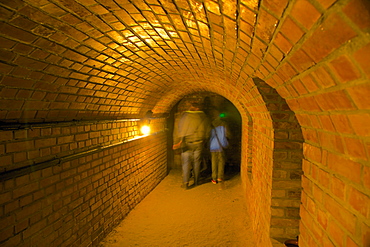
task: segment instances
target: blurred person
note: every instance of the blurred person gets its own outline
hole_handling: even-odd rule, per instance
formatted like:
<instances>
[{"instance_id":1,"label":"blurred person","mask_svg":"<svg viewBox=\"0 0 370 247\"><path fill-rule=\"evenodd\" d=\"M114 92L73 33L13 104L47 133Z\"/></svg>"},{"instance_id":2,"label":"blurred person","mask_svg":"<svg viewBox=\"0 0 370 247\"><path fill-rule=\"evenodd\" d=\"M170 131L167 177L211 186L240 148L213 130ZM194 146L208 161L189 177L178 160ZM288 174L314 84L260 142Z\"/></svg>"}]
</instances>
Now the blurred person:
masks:
<instances>
[{"instance_id":1,"label":"blurred person","mask_svg":"<svg viewBox=\"0 0 370 247\"><path fill-rule=\"evenodd\" d=\"M185 111L182 115L179 121L178 130L178 137L180 140L178 143L173 145L173 149L177 149L181 148L182 176L183 188L188 189L189 187L189 181L191 176L191 172L193 169L194 179L194 186L197 186L199 181L200 169L202 161L202 156L205 144L209 138L210 128L210 124L209 120L207 116L201 109L201 105L196 102L192 102L189 111Z\"/></svg>"},{"instance_id":2,"label":"blurred person","mask_svg":"<svg viewBox=\"0 0 370 247\"><path fill-rule=\"evenodd\" d=\"M209 145L211 156L212 180L210 181L214 184L224 181L225 159L225 153L224 149L228 147L229 145L230 132L226 123L220 116L220 112L215 109L212 112L212 116L211 129Z\"/></svg>"}]
</instances>

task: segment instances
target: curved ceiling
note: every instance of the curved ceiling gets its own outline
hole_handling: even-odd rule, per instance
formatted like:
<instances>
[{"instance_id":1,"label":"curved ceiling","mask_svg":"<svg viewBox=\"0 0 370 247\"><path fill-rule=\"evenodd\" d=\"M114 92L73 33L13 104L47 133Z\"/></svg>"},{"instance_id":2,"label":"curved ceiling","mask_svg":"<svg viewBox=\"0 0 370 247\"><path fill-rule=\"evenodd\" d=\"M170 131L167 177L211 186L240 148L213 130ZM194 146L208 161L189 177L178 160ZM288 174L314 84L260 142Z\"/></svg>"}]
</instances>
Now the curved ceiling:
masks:
<instances>
[{"instance_id":1,"label":"curved ceiling","mask_svg":"<svg viewBox=\"0 0 370 247\"><path fill-rule=\"evenodd\" d=\"M0 67L1 76L0 93L0 119L7 121L29 121L65 120L103 117L116 118L141 114L152 108L157 113L165 112L186 94L199 91L212 91L230 98L225 91L240 91L253 85L252 77L270 78L295 44L299 42L326 10L335 1L305 1L271 0L267 1L249 0L234 1L230 0L213 1L208 0L25 0L1 1L0 2ZM299 72L315 64L323 53L329 53L332 49L326 49L319 54L308 46L305 50L313 55L309 57L301 50L301 56L295 60L299 65L295 70ZM337 47L357 34L349 28L339 39ZM287 74L287 80L293 75Z\"/></svg>"}]
</instances>

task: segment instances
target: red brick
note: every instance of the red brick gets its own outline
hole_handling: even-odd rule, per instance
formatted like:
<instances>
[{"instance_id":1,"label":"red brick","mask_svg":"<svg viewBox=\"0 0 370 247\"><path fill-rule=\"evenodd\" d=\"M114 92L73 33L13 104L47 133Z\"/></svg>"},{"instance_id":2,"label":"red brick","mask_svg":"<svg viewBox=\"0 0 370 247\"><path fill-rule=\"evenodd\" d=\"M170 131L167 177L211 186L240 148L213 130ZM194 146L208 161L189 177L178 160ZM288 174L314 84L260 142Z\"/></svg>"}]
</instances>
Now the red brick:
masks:
<instances>
[{"instance_id":1,"label":"red brick","mask_svg":"<svg viewBox=\"0 0 370 247\"><path fill-rule=\"evenodd\" d=\"M327 9L328 8L335 2L337 1L335 0L318 0L318 1L323 7Z\"/></svg>"},{"instance_id":2,"label":"red brick","mask_svg":"<svg viewBox=\"0 0 370 247\"><path fill-rule=\"evenodd\" d=\"M319 138L321 146L326 149L333 151L333 150L338 152L343 153L344 151L344 146L342 137L337 134L335 134L327 132L319 132Z\"/></svg>"},{"instance_id":3,"label":"red brick","mask_svg":"<svg viewBox=\"0 0 370 247\"><path fill-rule=\"evenodd\" d=\"M272 78L273 79L268 81L273 81L276 83L271 83L268 85L282 85L284 83L278 74L274 74Z\"/></svg>"},{"instance_id":4,"label":"red brick","mask_svg":"<svg viewBox=\"0 0 370 247\"><path fill-rule=\"evenodd\" d=\"M328 189L329 189L330 185L330 174L327 172L321 169L318 169L318 181L320 184L320 186L322 186Z\"/></svg>"},{"instance_id":5,"label":"red brick","mask_svg":"<svg viewBox=\"0 0 370 247\"><path fill-rule=\"evenodd\" d=\"M361 136L370 136L370 124L369 126L370 120L370 115L368 114L356 114L352 115L349 115L349 120L356 134L360 135Z\"/></svg>"},{"instance_id":6,"label":"red brick","mask_svg":"<svg viewBox=\"0 0 370 247\"><path fill-rule=\"evenodd\" d=\"M30 204L34 201L34 198L33 198L32 194L25 196L21 198L20 199L20 206L23 207Z\"/></svg>"},{"instance_id":7,"label":"red brick","mask_svg":"<svg viewBox=\"0 0 370 247\"><path fill-rule=\"evenodd\" d=\"M47 138L45 139L35 140L35 147L38 148L48 147L56 145L56 138Z\"/></svg>"},{"instance_id":8,"label":"red brick","mask_svg":"<svg viewBox=\"0 0 370 247\"><path fill-rule=\"evenodd\" d=\"M18 142L6 144L6 151L7 153L16 152L27 150L33 149L34 147L34 142L32 141L24 141L22 142Z\"/></svg>"},{"instance_id":9,"label":"red brick","mask_svg":"<svg viewBox=\"0 0 370 247\"><path fill-rule=\"evenodd\" d=\"M7 141L9 141L13 139L13 131L2 131L1 135L0 136L0 142Z\"/></svg>"},{"instance_id":10,"label":"red brick","mask_svg":"<svg viewBox=\"0 0 370 247\"><path fill-rule=\"evenodd\" d=\"M305 140L308 141L319 144L318 138L318 135L316 130L310 129L304 129L302 130L303 134Z\"/></svg>"},{"instance_id":11,"label":"red brick","mask_svg":"<svg viewBox=\"0 0 370 247\"><path fill-rule=\"evenodd\" d=\"M271 46L270 50L270 54L275 58L278 63L284 58L284 53L278 49L276 45L272 45L274 46Z\"/></svg>"},{"instance_id":12,"label":"red brick","mask_svg":"<svg viewBox=\"0 0 370 247\"><path fill-rule=\"evenodd\" d=\"M47 226L47 219L44 219L34 224L32 224L24 231L23 232L24 239L26 239L34 235L38 232L40 231Z\"/></svg>"},{"instance_id":13,"label":"red brick","mask_svg":"<svg viewBox=\"0 0 370 247\"><path fill-rule=\"evenodd\" d=\"M273 12L278 16L281 16L286 7L288 3L288 0L267 0L263 2L263 6L264 6L268 9Z\"/></svg>"},{"instance_id":14,"label":"red brick","mask_svg":"<svg viewBox=\"0 0 370 247\"><path fill-rule=\"evenodd\" d=\"M348 236L347 235L346 242L345 246L348 247L358 247L358 245Z\"/></svg>"},{"instance_id":15,"label":"red brick","mask_svg":"<svg viewBox=\"0 0 370 247\"><path fill-rule=\"evenodd\" d=\"M358 184L362 183L361 182L361 166L360 164L343 157L330 153L328 155L328 167L337 175L345 177Z\"/></svg>"},{"instance_id":16,"label":"red brick","mask_svg":"<svg viewBox=\"0 0 370 247\"><path fill-rule=\"evenodd\" d=\"M33 59L27 57L19 56L15 61L19 66L23 66L27 68L38 70L42 70L46 68L47 66L47 64L43 62Z\"/></svg>"},{"instance_id":17,"label":"red brick","mask_svg":"<svg viewBox=\"0 0 370 247\"><path fill-rule=\"evenodd\" d=\"M361 158L359 159L367 160L366 149L364 144L363 141L362 141L358 139L347 137L343 137L345 144L346 145L348 154L352 157Z\"/></svg>"},{"instance_id":18,"label":"red brick","mask_svg":"<svg viewBox=\"0 0 370 247\"><path fill-rule=\"evenodd\" d=\"M36 101L27 100L29 101L25 101L24 106L24 108L29 109L35 110L42 109L47 109L49 105L49 102L45 102L40 100L34 100ZM37 91L36 93L33 94L36 95L37 95Z\"/></svg>"},{"instance_id":19,"label":"red brick","mask_svg":"<svg viewBox=\"0 0 370 247\"><path fill-rule=\"evenodd\" d=\"M342 91L335 91L327 93L325 93L315 96L315 98L321 109L326 110L352 110L356 109L353 104L351 100L347 95L345 91L341 90Z\"/></svg>"},{"instance_id":20,"label":"red brick","mask_svg":"<svg viewBox=\"0 0 370 247\"><path fill-rule=\"evenodd\" d=\"M37 37L34 35L21 29L17 28L6 23L1 23L0 28L0 32L4 35L8 35L6 36L12 37L16 39L27 43L31 43L36 40Z\"/></svg>"},{"instance_id":21,"label":"red brick","mask_svg":"<svg viewBox=\"0 0 370 247\"><path fill-rule=\"evenodd\" d=\"M370 226L365 224L362 224L361 228L362 236L362 237L359 242L362 243L362 246L370 246Z\"/></svg>"},{"instance_id":22,"label":"red brick","mask_svg":"<svg viewBox=\"0 0 370 247\"><path fill-rule=\"evenodd\" d=\"M327 232L334 241L334 245L337 246L344 246L344 240L345 234L338 224L333 220L331 220L328 225ZM335 212L338 213L339 215L339 212Z\"/></svg>"},{"instance_id":23,"label":"red brick","mask_svg":"<svg viewBox=\"0 0 370 247\"><path fill-rule=\"evenodd\" d=\"M292 44L280 33L278 33L275 38L274 40L274 44L283 52L286 54L290 53L289 52L292 48Z\"/></svg>"},{"instance_id":24,"label":"red brick","mask_svg":"<svg viewBox=\"0 0 370 247\"><path fill-rule=\"evenodd\" d=\"M298 0L293 7L293 8L291 12L292 17L301 23L305 28L310 29L316 21L320 18L321 14L320 13L309 1L305 0Z\"/></svg>"},{"instance_id":25,"label":"red brick","mask_svg":"<svg viewBox=\"0 0 370 247\"><path fill-rule=\"evenodd\" d=\"M337 74L340 79L340 82L344 83L358 79L360 75L358 71L354 66L348 59L348 57L344 56L342 56L330 62L332 67Z\"/></svg>"},{"instance_id":26,"label":"red brick","mask_svg":"<svg viewBox=\"0 0 370 247\"><path fill-rule=\"evenodd\" d=\"M290 63L286 62L278 69L277 73L279 74L283 81L287 81L291 79L293 77L299 73L293 68L293 67Z\"/></svg>"},{"instance_id":27,"label":"red brick","mask_svg":"<svg viewBox=\"0 0 370 247\"><path fill-rule=\"evenodd\" d=\"M0 97L5 98L14 98L18 91L18 89L12 88L1 88L0 91Z\"/></svg>"},{"instance_id":28,"label":"red brick","mask_svg":"<svg viewBox=\"0 0 370 247\"><path fill-rule=\"evenodd\" d=\"M32 95L32 100L35 100L35 104L43 100L46 94L45 92L38 91L34 91ZM37 83L33 86L36 88L36 87L40 89L46 89L39 86L41 85L38 83ZM41 104L43 103L38 103L40 104Z\"/></svg>"},{"instance_id":29,"label":"red brick","mask_svg":"<svg viewBox=\"0 0 370 247\"><path fill-rule=\"evenodd\" d=\"M22 111L18 111L14 110L15 111L8 111L8 113L6 117L6 119L12 119L12 120L14 119L21 118L23 112Z\"/></svg>"},{"instance_id":30,"label":"red brick","mask_svg":"<svg viewBox=\"0 0 370 247\"><path fill-rule=\"evenodd\" d=\"M0 73L4 74L8 74L13 70L15 66L7 64L2 63L2 65L0 67ZM0 41L1 43L1 39Z\"/></svg>"},{"instance_id":31,"label":"red brick","mask_svg":"<svg viewBox=\"0 0 370 247\"><path fill-rule=\"evenodd\" d=\"M330 117L331 116L325 115L322 115L318 116L318 117L321 123L323 129L326 130L330 131L335 132L335 129L332 121Z\"/></svg>"},{"instance_id":32,"label":"red brick","mask_svg":"<svg viewBox=\"0 0 370 247\"><path fill-rule=\"evenodd\" d=\"M363 29L370 28L370 2L366 0L351 0L343 9L344 13L357 25L361 28Z\"/></svg>"},{"instance_id":33,"label":"red brick","mask_svg":"<svg viewBox=\"0 0 370 247\"><path fill-rule=\"evenodd\" d=\"M20 54L27 55L33 50L33 47L29 45L19 43L13 48L13 52L14 51Z\"/></svg>"},{"instance_id":34,"label":"red brick","mask_svg":"<svg viewBox=\"0 0 370 247\"><path fill-rule=\"evenodd\" d=\"M17 235L11 237L4 242L4 246L22 246L21 243L22 239L21 234L17 234Z\"/></svg>"},{"instance_id":35,"label":"red brick","mask_svg":"<svg viewBox=\"0 0 370 247\"><path fill-rule=\"evenodd\" d=\"M19 92L17 94L17 98L30 98L33 92L34 91L28 90L19 90Z\"/></svg>"},{"instance_id":36,"label":"red brick","mask_svg":"<svg viewBox=\"0 0 370 247\"><path fill-rule=\"evenodd\" d=\"M29 221L27 218L26 220L20 221L15 224L15 233L17 234L26 229L29 227Z\"/></svg>"},{"instance_id":37,"label":"red brick","mask_svg":"<svg viewBox=\"0 0 370 247\"><path fill-rule=\"evenodd\" d=\"M30 129L29 131L28 129L28 134L27 134L29 138L33 138L38 137L40 136L41 130L39 129Z\"/></svg>"},{"instance_id":38,"label":"red brick","mask_svg":"<svg viewBox=\"0 0 370 247\"><path fill-rule=\"evenodd\" d=\"M344 22L338 14L333 14L326 19L321 26L319 26L309 39L304 43L302 47L307 53L316 62L318 62L338 48L346 42L357 36L356 32L348 25Z\"/></svg>"},{"instance_id":39,"label":"red brick","mask_svg":"<svg viewBox=\"0 0 370 247\"><path fill-rule=\"evenodd\" d=\"M27 184L30 180L30 179L29 175L25 175L23 176L22 176L15 178L16 186L21 186Z\"/></svg>"},{"instance_id":40,"label":"red brick","mask_svg":"<svg viewBox=\"0 0 370 247\"><path fill-rule=\"evenodd\" d=\"M26 139L27 137L27 130L17 130L15 131L14 132L14 138L17 139Z\"/></svg>"},{"instance_id":41,"label":"red brick","mask_svg":"<svg viewBox=\"0 0 370 247\"><path fill-rule=\"evenodd\" d=\"M271 15L266 11L260 8L258 22L256 26L255 35L256 35L261 39L267 43L271 40L273 34L276 28L278 21L275 17Z\"/></svg>"},{"instance_id":42,"label":"red brick","mask_svg":"<svg viewBox=\"0 0 370 247\"><path fill-rule=\"evenodd\" d=\"M360 109L370 109L370 100L367 99L369 99L370 91L370 84L364 84L355 86L352 87L347 89L348 92L352 99L355 103Z\"/></svg>"},{"instance_id":43,"label":"red brick","mask_svg":"<svg viewBox=\"0 0 370 247\"><path fill-rule=\"evenodd\" d=\"M290 63L300 72L301 72L307 69L315 64L315 63L303 50L299 50L295 52L294 53L290 59Z\"/></svg>"},{"instance_id":44,"label":"red brick","mask_svg":"<svg viewBox=\"0 0 370 247\"><path fill-rule=\"evenodd\" d=\"M370 187L370 167L366 166L362 169L364 170L363 173L363 184L368 190Z\"/></svg>"},{"instance_id":45,"label":"red brick","mask_svg":"<svg viewBox=\"0 0 370 247\"><path fill-rule=\"evenodd\" d=\"M340 225L353 234L356 232L356 224L357 218L354 214L349 211L344 207L344 203L341 201L337 201L332 198L328 196L327 196L325 201L325 207L330 215L338 221ZM329 222L328 226L331 226L329 225L333 222Z\"/></svg>"},{"instance_id":46,"label":"red brick","mask_svg":"<svg viewBox=\"0 0 370 247\"><path fill-rule=\"evenodd\" d=\"M17 200L12 200L7 202L6 202L5 206L3 208L5 214L13 213L13 212L18 210L19 208L19 201Z\"/></svg>"},{"instance_id":47,"label":"red brick","mask_svg":"<svg viewBox=\"0 0 370 247\"><path fill-rule=\"evenodd\" d=\"M23 196L26 195L30 194L35 191L38 190L39 186L38 187L38 182L33 182L35 183L28 184L21 187L17 187L17 188L13 190L13 199L17 200L18 198Z\"/></svg>"},{"instance_id":48,"label":"red brick","mask_svg":"<svg viewBox=\"0 0 370 247\"><path fill-rule=\"evenodd\" d=\"M314 146L308 145L304 145L303 151L305 156L306 157L310 160L317 161L315 162L321 163L322 151L320 148Z\"/></svg>"},{"instance_id":49,"label":"red brick","mask_svg":"<svg viewBox=\"0 0 370 247\"><path fill-rule=\"evenodd\" d=\"M324 212L322 210L318 209L317 214L317 219L320 225L325 229L327 229L328 221L328 215Z\"/></svg>"},{"instance_id":50,"label":"red brick","mask_svg":"<svg viewBox=\"0 0 370 247\"><path fill-rule=\"evenodd\" d=\"M333 194L340 199L344 201L345 199L346 186L344 182L338 178L334 176L332 176L331 179L331 184L330 189Z\"/></svg>"},{"instance_id":51,"label":"red brick","mask_svg":"<svg viewBox=\"0 0 370 247\"><path fill-rule=\"evenodd\" d=\"M337 132L349 134L354 134L354 132L349 119L350 119L354 116L352 115L348 115L350 116L337 114L335 115L330 115L330 119L331 118ZM370 122L370 119L369 120Z\"/></svg>"},{"instance_id":52,"label":"red brick","mask_svg":"<svg viewBox=\"0 0 370 247\"><path fill-rule=\"evenodd\" d=\"M354 53L354 57L368 77L370 77L370 59L368 55L369 53L370 55L370 43L369 43Z\"/></svg>"},{"instance_id":53,"label":"red brick","mask_svg":"<svg viewBox=\"0 0 370 247\"><path fill-rule=\"evenodd\" d=\"M32 160L33 159L39 158L40 157L40 153L39 150L30 150L32 151L28 151L27 154L28 159Z\"/></svg>"},{"instance_id":54,"label":"red brick","mask_svg":"<svg viewBox=\"0 0 370 247\"><path fill-rule=\"evenodd\" d=\"M17 100L4 99L0 99L0 106L4 109L21 109L22 105L23 105L23 101Z\"/></svg>"},{"instance_id":55,"label":"red brick","mask_svg":"<svg viewBox=\"0 0 370 247\"><path fill-rule=\"evenodd\" d=\"M352 207L366 218L369 218L370 216L370 211L369 204L370 200L368 196L363 193L352 187L350 187L349 192L349 199L348 197L349 203Z\"/></svg>"},{"instance_id":56,"label":"red brick","mask_svg":"<svg viewBox=\"0 0 370 247\"><path fill-rule=\"evenodd\" d=\"M50 128L45 128L41 129L41 134L44 138L44 136L48 136L51 135L52 131L52 129Z\"/></svg>"},{"instance_id":57,"label":"red brick","mask_svg":"<svg viewBox=\"0 0 370 247\"><path fill-rule=\"evenodd\" d=\"M324 66L317 68L312 74L316 82L324 88L328 88L336 85L335 81L333 79Z\"/></svg>"},{"instance_id":58,"label":"red brick","mask_svg":"<svg viewBox=\"0 0 370 247\"><path fill-rule=\"evenodd\" d=\"M319 88L317 84L314 80L312 76L310 75L308 75L302 78L301 79L303 84L307 89L310 92L314 92L318 90Z\"/></svg>"},{"instance_id":59,"label":"red brick","mask_svg":"<svg viewBox=\"0 0 370 247\"><path fill-rule=\"evenodd\" d=\"M55 147L51 147L51 154L57 154L61 152L61 147L59 146L53 146Z\"/></svg>"},{"instance_id":60,"label":"red brick","mask_svg":"<svg viewBox=\"0 0 370 247\"><path fill-rule=\"evenodd\" d=\"M303 127L304 126L310 126L311 124L310 117L306 114L296 114L296 116L300 125Z\"/></svg>"},{"instance_id":61,"label":"red brick","mask_svg":"<svg viewBox=\"0 0 370 247\"><path fill-rule=\"evenodd\" d=\"M294 44L298 42L304 34L304 30L303 32L300 28L291 18L287 17L284 22L283 25L280 30L284 35L286 37Z\"/></svg>"},{"instance_id":62,"label":"red brick","mask_svg":"<svg viewBox=\"0 0 370 247\"><path fill-rule=\"evenodd\" d=\"M40 153L41 157L43 157L47 156L51 154L51 148L42 148L44 149L40 149Z\"/></svg>"},{"instance_id":63,"label":"red brick","mask_svg":"<svg viewBox=\"0 0 370 247\"><path fill-rule=\"evenodd\" d=\"M0 201L0 205L2 205L10 201L11 201L12 197L12 193L10 192L3 192L2 194L1 192ZM5 225L1 224L0 223L0 227L2 227Z\"/></svg>"},{"instance_id":64,"label":"red brick","mask_svg":"<svg viewBox=\"0 0 370 247\"><path fill-rule=\"evenodd\" d=\"M281 96L284 98L297 98L299 95L296 90L293 86L294 85L289 84L282 87L277 88L277 90L276 90L279 94ZM295 106L292 105L290 105L291 109L290 107L291 110L295 110L298 109L293 107Z\"/></svg>"},{"instance_id":65,"label":"red brick","mask_svg":"<svg viewBox=\"0 0 370 247\"><path fill-rule=\"evenodd\" d=\"M299 103L302 110L318 112L322 111L322 108L321 110L320 106L316 100L316 99L310 96L311 97L306 97L298 98L297 100Z\"/></svg>"},{"instance_id":66,"label":"red brick","mask_svg":"<svg viewBox=\"0 0 370 247\"><path fill-rule=\"evenodd\" d=\"M0 50L0 55L3 61L11 62L14 59L16 55L15 53L10 51Z\"/></svg>"},{"instance_id":67,"label":"red brick","mask_svg":"<svg viewBox=\"0 0 370 247\"><path fill-rule=\"evenodd\" d=\"M40 186L43 187L49 187L49 186L54 184L56 183L60 180L60 176L59 175L55 175L47 178L42 179L40 182Z\"/></svg>"},{"instance_id":68,"label":"red brick","mask_svg":"<svg viewBox=\"0 0 370 247\"><path fill-rule=\"evenodd\" d=\"M13 227L9 227L3 230L1 230L0 238L0 242L2 242L12 237L13 235L14 237L14 227L12 226Z\"/></svg>"}]
</instances>

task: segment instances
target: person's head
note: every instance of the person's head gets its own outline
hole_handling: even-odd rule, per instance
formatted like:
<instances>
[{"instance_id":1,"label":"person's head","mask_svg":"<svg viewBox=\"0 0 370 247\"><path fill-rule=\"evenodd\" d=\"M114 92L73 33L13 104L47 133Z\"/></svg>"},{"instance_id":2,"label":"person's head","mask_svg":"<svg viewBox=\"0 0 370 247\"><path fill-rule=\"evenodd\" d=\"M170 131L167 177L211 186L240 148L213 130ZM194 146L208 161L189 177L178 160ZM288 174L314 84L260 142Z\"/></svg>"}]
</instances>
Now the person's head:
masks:
<instances>
[{"instance_id":1,"label":"person's head","mask_svg":"<svg viewBox=\"0 0 370 247\"><path fill-rule=\"evenodd\" d=\"M220 118L220 115L221 111L219 109L215 108L214 108L210 111L210 115L211 119L215 119Z\"/></svg>"},{"instance_id":2,"label":"person's head","mask_svg":"<svg viewBox=\"0 0 370 247\"><path fill-rule=\"evenodd\" d=\"M198 102L191 102L190 109L190 110L194 111L198 111L201 110L201 104Z\"/></svg>"}]
</instances>

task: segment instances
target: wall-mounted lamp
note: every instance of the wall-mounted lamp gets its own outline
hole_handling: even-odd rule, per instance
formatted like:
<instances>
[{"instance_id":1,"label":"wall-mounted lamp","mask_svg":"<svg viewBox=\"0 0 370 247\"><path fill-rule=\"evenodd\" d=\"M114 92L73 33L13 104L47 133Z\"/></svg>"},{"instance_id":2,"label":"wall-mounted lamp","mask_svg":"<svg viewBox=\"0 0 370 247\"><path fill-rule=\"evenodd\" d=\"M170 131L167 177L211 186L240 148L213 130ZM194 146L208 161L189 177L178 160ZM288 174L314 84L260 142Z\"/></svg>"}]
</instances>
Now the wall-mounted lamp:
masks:
<instances>
[{"instance_id":1,"label":"wall-mounted lamp","mask_svg":"<svg viewBox=\"0 0 370 247\"><path fill-rule=\"evenodd\" d=\"M150 109L149 111L147 111L144 117L144 118L141 119L141 123L140 123L141 125L140 130L142 135L149 135L150 133L150 121L153 113Z\"/></svg>"},{"instance_id":2,"label":"wall-mounted lamp","mask_svg":"<svg viewBox=\"0 0 370 247\"><path fill-rule=\"evenodd\" d=\"M141 132L143 135L147 135L150 134L150 126L146 125L143 125L141 128Z\"/></svg>"}]
</instances>

